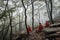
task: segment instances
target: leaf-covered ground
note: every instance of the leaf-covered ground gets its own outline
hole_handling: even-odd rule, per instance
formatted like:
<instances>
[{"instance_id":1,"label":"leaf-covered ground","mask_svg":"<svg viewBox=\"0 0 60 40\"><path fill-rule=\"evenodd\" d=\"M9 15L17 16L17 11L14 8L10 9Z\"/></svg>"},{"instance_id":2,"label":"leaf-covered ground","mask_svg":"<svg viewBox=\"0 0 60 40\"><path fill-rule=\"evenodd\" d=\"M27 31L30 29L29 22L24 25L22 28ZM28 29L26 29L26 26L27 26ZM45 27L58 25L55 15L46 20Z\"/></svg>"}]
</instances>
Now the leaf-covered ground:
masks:
<instances>
[{"instance_id":1,"label":"leaf-covered ground","mask_svg":"<svg viewBox=\"0 0 60 40\"><path fill-rule=\"evenodd\" d=\"M45 40L45 37L43 32L38 32L38 33L34 31L29 35L27 37L24 33L23 36L22 40ZM56 38L56 40L60 40L60 38ZM18 40L20 40L19 38ZM24 37L24 35L25 35L25 36ZM16 38L16 40L17 40L17 39Z\"/></svg>"}]
</instances>

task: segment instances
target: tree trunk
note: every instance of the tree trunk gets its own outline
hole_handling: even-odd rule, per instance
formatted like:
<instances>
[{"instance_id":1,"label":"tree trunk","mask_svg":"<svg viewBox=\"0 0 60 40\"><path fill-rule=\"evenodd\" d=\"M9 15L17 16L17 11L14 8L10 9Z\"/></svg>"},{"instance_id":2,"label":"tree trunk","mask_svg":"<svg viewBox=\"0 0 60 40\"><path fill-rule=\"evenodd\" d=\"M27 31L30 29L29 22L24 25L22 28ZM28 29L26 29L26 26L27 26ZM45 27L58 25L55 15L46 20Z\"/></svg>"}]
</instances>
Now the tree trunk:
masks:
<instances>
[{"instance_id":1,"label":"tree trunk","mask_svg":"<svg viewBox=\"0 0 60 40\"><path fill-rule=\"evenodd\" d=\"M45 0L45 2L47 10L48 16L50 20L50 12L49 3L46 3L49 1Z\"/></svg>"},{"instance_id":2,"label":"tree trunk","mask_svg":"<svg viewBox=\"0 0 60 40\"><path fill-rule=\"evenodd\" d=\"M4 21L3 31L2 35L3 33L3 40L5 40L4 34L5 22L5 18L3 19Z\"/></svg>"},{"instance_id":3,"label":"tree trunk","mask_svg":"<svg viewBox=\"0 0 60 40\"><path fill-rule=\"evenodd\" d=\"M49 1L45 0L46 5L47 9L48 15L49 18L51 23L53 24L54 22L53 23L52 12L52 0L49 0L50 3L47 3ZM49 5L50 4L50 7Z\"/></svg>"},{"instance_id":4,"label":"tree trunk","mask_svg":"<svg viewBox=\"0 0 60 40\"><path fill-rule=\"evenodd\" d=\"M23 0L21 0L23 6L25 11L24 10L25 16L25 25L27 32L27 34L29 34L27 26L27 19L26 10L27 10L23 2Z\"/></svg>"},{"instance_id":5,"label":"tree trunk","mask_svg":"<svg viewBox=\"0 0 60 40\"><path fill-rule=\"evenodd\" d=\"M10 31L10 40L12 40L12 14L11 12L9 16L10 20L10 28L11 26Z\"/></svg>"},{"instance_id":6,"label":"tree trunk","mask_svg":"<svg viewBox=\"0 0 60 40\"><path fill-rule=\"evenodd\" d=\"M21 31L21 27L20 16L20 12L19 14L19 31Z\"/></svg>"},{"instance_id":7,"label":"tree trunk","mask_svg":"<svg viewBox=\"0 0 60 40\"><path fill-rule=\"evenodd\" d=\"M31 0L32 6L32 28L34 31L34 5L33 4L34 2L35 1Z\"/></svg>"},{"instance_id":8,"label":"tree trunk","mask_svg":"<svg viewBox=\"0 0 60 40\"><path fill-rule=\"evenodd\" d=\"M50 0L51 5L51 9L50 13L51 23L54 24L52 16L52 10L53 12L52 7L52 0Z\"/></svg>"}]
</instances>

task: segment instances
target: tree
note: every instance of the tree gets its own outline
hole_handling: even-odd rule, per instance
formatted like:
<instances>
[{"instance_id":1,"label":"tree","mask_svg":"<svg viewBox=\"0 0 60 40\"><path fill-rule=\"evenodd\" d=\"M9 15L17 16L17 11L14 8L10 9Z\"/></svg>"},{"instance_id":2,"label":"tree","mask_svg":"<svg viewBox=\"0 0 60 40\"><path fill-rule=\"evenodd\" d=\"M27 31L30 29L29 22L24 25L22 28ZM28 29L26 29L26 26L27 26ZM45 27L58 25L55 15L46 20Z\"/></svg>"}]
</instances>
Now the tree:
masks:
<instances>
[{"instance_id":1,"label":"tree","mask_svg":"<svg viewBox=\"0 0 60 40\"><path fill-rule=\"evenodd\" d=\"M10 40L12 40L12 13L9 14L10 24Z\"/></svg>"},{"instance_id":2,"label":"tree","mask_svg":"<svg viewBox=\"0 0 60 40\"><path fill-rule=\"evenodd\" d=\"M19 14L19 31L21 31L21 27L20 24L21 26L20 22L21 24L20 19L20 12Z\"/></svg>"},{"instance_id":3,"label":"tree","mask_svg":"<svg viewBox=\"0 0 60 40\"><path fill-rule=\"evenodd\" d=\"M32 28L34 31L34 4L33 6L34 1L32 0L31 0L32 8Z\"/></svg>"},{"instance_id":4,"label":"tree","mask_svg":"<svg viewBox=\"0 0 60 40\"><path fill-rule=\"evenodd\" d=\"M19 12L18 14L19 20L19 33L21 30L21 26L22 28L21 24L22 22L20 20L21 16ZM18 12L20 11L18 10L17 8Z\"/></svg>"},{"instance_id":5,"label":"tree","mask_svg":"<svg viewBox=\"0 0 60 40\"><path fill-rule=\"evenodd\" d=\"M54 22L52 16L52 10L53 12L52 7L52 0L45 0L46 5L47 9L48 15L49 18L51 23L54 24Z\"/></svg>"},{"instance_id":6,"label":"tree","mask_svg":"<svg viewBox=\"0 0 60 40\"><path fill-rule=\"evenodd\" d=\"M51 9L50 13L51 23L54 24L54 22L52 16L52 10L53 12L52 7L53 9L52 4L52 0L50 0Z\"/></svg>"},{"instance_id":7,"label":"tree","mask_svg":"<svg viewBox=\"0 0 60 40\"><path fill-rule=\"evenodd\" d=\"M0 14L0 19L3 18L6 13L6 10L8 6L8 1L10 0L7 0L7 2L5 6L5 11L4 9L3 13Z\"/></svg>"},{"instance_id":8,"label":"tree","mask_svg":"<svg viewBox=\"0 0 60 40\"><path fill-rule=\"evenodd\" d=\"M27 32L27 34L29 34L27 26L27 17L26 12L27 10L24 4L23 0L21 0L22 4L24 8L25 18L25 25Z\"/></svg>"}]
</instances>

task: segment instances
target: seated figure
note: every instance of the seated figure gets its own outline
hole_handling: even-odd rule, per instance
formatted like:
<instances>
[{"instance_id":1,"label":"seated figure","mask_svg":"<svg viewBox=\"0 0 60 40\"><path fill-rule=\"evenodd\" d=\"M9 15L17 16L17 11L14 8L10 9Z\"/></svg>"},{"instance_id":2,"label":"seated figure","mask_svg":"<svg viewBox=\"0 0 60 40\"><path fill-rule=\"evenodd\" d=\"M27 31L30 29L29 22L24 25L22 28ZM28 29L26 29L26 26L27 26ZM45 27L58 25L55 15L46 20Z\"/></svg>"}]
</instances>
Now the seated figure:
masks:
<instances>
[{"instance_id":1,"label":"seated figure","mask_svg":"<svg viewBox=\"0 0 60 40\"><path fill-rule=\"evenodd\" d=\"M40 22L39 25L36 30L36 32L41 32L43 28L43 26Z\"/></svg>"},{"instance_id":2,"label":"seated figure","mask_svg":"<svg viewBox=\"0 0 60 40\"><path fill-rule=\"evenodd\" d=\"M50 22L48 21L46 21L45 26L46 28L50 26Z\"/></svg>"},{"instance_id":3,"label":"seated figure","mask_svg":"<svg viewBox=\"0 0 60 40\"><path fill-rule=\"evenodd\" d=\"M33 31L32 30L30 26L28 24L28 30L27 30L29 33Z\"/></svg>"}]
</instances>

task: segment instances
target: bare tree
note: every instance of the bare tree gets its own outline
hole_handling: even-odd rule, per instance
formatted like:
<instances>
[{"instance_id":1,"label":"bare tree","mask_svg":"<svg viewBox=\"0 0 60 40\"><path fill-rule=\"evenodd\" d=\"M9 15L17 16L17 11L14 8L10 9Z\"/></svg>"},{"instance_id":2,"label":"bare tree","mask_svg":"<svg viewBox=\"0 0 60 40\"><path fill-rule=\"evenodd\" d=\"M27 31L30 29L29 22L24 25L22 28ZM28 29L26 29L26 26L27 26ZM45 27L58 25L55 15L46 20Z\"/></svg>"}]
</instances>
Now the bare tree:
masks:
<instances>
[{"instance_id":1,"label":"bare tree","mask_svg":"<svg viewBox=\"0 0 60 40\"><path fill-rule=\"evenodd\" d=\"M27 34L29 34L27 26L27 17L26 12L27 10L24 4L23 0L21 0L22 4L24 8L25 18L25 25L27 32Z\"/></svg>"},{"instance_id":2,"label":"bare tree","mask_svg":"<svg viewBox=\"0 0 60 40\"><path fill-rule=\"evenodd\" d=\"M21 31L21 27L20 24L21 26L20 22L21 24L20 19L20 12L19 14L19 31Z\"/></svg>"},{"instance_id":3,"label":"bare tree","mask_svg":"<svg viewBox=\"0 0 60 40\"><path fill-rule=\"evenodd\" d=\"M6 19L4 17L3 21L4 20L3 30L2 37L3 35L3 40L5 39L4 35L4 31Z\"/></svg>"},{"instance_id":4,"label":"bare tree","mask_svg":"<svg viewBox=\"0 0 60 40\"><path fill-rule=\"evenodd\" d=\"M47 9L48 15L49 18L51 23L53 24L54 22L52 16L52 10L53 12L52 7L52 0L45 0L46 5Z\"/></svg>"},{"instance_id":5,"label":"bare tree","mask_svg":"<svg viewBox=\"0 0 60 40\"><path fill-rule=\"evenodd\" d=\"M51 5L50 17L51 17L51 23L54 24L54 22L52 16L52 10L53 12L52 8L53 8L52 4L52 0L49 0Z\"/></svg>"},{"instance_id":6,"label":"bare tree","mask_svg":"<svg viewBox=\"0 0 60 40\"><path fill-rule=\"evenodd\" d=\"M32 28L34 31L34 4L33 6L34 1L32 0L31 0L32 8Z\"/></svg>"},{"instance_id":7,"label":"bare tree","mask_svg":"<svg viewBox=\"0 0 60 40\"><path fill-rule=\"evenodd\" d=\"M9 15L10 23L10 28L11 26L10 31L10 40L12 40L12 15L14 14L10 13Z\"/></svg>"}]
</instances>

